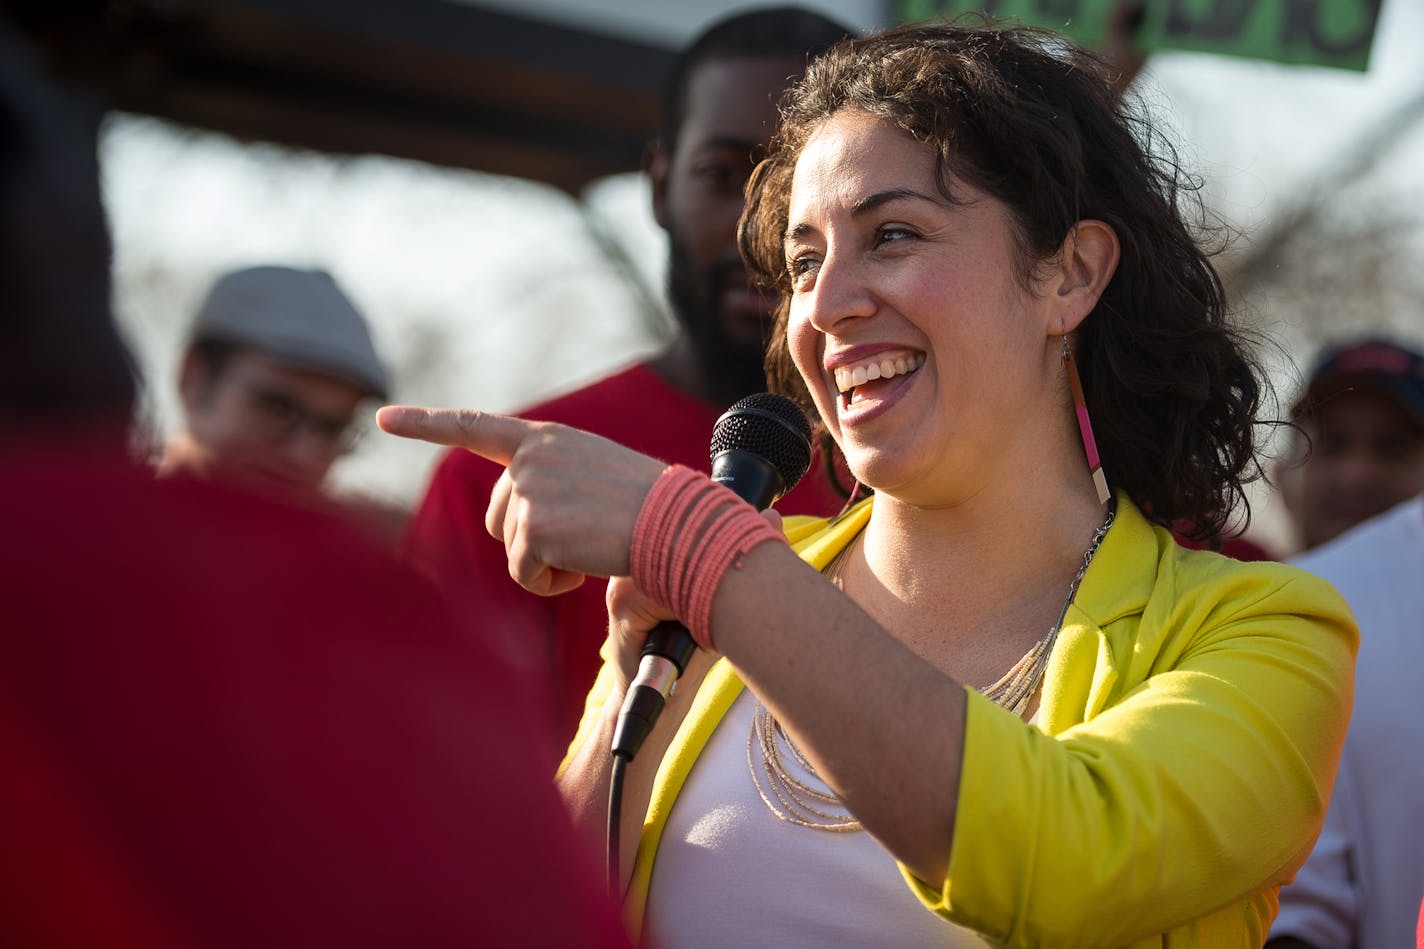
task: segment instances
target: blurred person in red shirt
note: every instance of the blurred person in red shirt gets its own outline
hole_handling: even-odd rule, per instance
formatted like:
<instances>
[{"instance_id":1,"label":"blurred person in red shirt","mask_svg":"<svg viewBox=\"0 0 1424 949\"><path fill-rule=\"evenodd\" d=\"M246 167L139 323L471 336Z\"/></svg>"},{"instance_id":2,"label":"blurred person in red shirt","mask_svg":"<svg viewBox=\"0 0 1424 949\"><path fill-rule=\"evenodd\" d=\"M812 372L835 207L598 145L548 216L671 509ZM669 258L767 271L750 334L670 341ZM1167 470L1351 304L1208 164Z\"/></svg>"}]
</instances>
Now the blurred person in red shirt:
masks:
<instances>
[{"instance_id":1,"label":"blurred person in red shirt","mask_svg":"<svg viewBox=\"0 0 1424 949\"><path fill-rule=\"evenodd\" d=\"M790 7L743 11L711 25L678 56L665 83L662 125L645 158L654 214L669 239L668 291L678 330L672 342L657 356L522 412L525 418L557 422L590 431L671 463L709 471L709 442L717 417L739 398L766 389L764 358L772 301L751 288L736 243L737 222L744 206L743 187L776 125L776 100L805 69L806 61L853 31L818 13ZM485 509L503 468L471 453L455 449L444 456L411 523L405 549L411 561L440 582L475 615L500 615L511 621L493 629L513 632L495 645L544 688L540 701L565 742L572 738L600 665L599 651L608 630L604 580L593 579L558 597L541 599L509 579L504 547L485 532ZM832 466L813 463L812 471L776 506L782 513L830 515L843 506L845 493L834 488Z\"/></svg>"},{"instance_id":2,"label":"blurred person in red shirt","mask_svg":"<svg viewBox=\"0 0 1424 949\"><path fill-rule=\"evenodd\" d=\"M97 109L85 114L41 78L22 44L0 30L0 283L5 296L0 364L0 487L6 531L0 559L0 945L34 947L307 947L628 945L620 922L541 765L539 722L514 675L454 621L435 588L331 513L192 478L158 479L129 457L128 440L137 386L110 312L109 243L99 197L95 149Z\"/></svg>"}]
</instances>

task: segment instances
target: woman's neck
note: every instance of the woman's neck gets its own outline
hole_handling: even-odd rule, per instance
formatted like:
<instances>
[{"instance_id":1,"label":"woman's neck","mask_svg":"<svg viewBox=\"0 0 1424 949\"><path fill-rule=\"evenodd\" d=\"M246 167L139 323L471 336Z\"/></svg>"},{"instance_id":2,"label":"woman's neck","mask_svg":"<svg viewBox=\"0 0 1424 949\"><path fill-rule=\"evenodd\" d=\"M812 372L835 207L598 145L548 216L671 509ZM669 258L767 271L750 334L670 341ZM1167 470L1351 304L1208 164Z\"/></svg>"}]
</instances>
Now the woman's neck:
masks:
<instances>
[{"instance_id":1,"label":"woman's neck","mask_svg":"<svg viewBox=\"0 0 1424 949\"><path fill-rule=\"evenodd\" d=\"M1082 479L1070 478L1053 490L1043 490L1043 482L1023 478L1016 492L989 489L957 504L931 509L907 505L890 496L879 496L857 558L846 569L860 571L857 599L882 621L908 630L922 617L928 629L937 622L946 636L972 637L991 627L1015 638L1041 635L1057 618L1088 546L1106 514L1085 472Z\"/></svg>"}]
</instances>

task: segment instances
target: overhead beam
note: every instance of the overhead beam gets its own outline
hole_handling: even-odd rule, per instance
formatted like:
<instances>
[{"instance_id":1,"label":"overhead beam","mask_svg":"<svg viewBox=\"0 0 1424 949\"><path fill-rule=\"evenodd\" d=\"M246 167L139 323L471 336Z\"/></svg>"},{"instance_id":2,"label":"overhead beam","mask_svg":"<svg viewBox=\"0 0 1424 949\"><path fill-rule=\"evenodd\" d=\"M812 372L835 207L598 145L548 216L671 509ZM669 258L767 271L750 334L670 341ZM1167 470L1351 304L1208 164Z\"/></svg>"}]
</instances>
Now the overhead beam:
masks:
<instances>
[{"instance_id":1,"label":"overhead beam","mask_svg":"<svg viewBox=\"0 0 1424 949\"><path fill-rule=\"evenodd\" d=\"M661 84L673 52L661 47L442 0L132 0L92 0L60 17L55 6L34 0L30 22L69 72L102 87L111 106L253 139L336 152L381 153L539 180L573 192L597 177L639 168L645 143L656 129Z\"/></svg>"}]
</instances>

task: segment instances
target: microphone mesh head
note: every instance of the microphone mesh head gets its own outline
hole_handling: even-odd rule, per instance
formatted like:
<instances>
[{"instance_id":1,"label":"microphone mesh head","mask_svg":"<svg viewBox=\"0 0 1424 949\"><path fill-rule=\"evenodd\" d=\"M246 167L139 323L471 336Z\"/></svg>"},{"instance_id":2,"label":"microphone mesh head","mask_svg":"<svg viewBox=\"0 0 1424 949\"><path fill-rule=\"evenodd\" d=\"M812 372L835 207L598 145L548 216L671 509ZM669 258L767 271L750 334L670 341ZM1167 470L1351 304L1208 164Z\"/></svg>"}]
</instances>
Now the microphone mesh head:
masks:
<instances>
[{"instance_id":1,"label":"microphone mesh head","mask_svg":"<svg viewBox=\"0 0 1424 949\"><path fill-rule=\"evenodd\" d=\"M739 450L753 454L766 460L777 470L785 484L784 491L789 491L806 473L810 465L812 450L812 434L809 422L802 410L787 398L763 391L741 399L722 415L714 426L711 444L711 455L714 459L724 451Z\"/></svg>"}]
</instances>

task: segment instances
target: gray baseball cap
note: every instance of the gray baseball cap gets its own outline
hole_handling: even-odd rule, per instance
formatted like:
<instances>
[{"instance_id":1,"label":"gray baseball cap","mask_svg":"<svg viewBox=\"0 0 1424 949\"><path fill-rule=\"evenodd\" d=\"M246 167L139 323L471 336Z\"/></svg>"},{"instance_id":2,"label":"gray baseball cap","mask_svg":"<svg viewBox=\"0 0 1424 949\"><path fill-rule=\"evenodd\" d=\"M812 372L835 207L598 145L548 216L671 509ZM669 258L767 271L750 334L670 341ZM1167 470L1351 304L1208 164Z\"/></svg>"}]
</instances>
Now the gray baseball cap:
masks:
<instances>
[{"instance_id":1,"label":"gray baseball cap","mask_svg":"<svg viewBox=\"0 0 1424 949\"><path fill-rule=\"evenodd\" d=\"M302 368L323 372L349 381L373 397L385 399L389 392L389 378L377 354L364 318L327 272L275 266L258 266L229 273L217 279L197 313L190 333L193 339L212 339L248 347Z\"/></svg>"}]
</instances>

